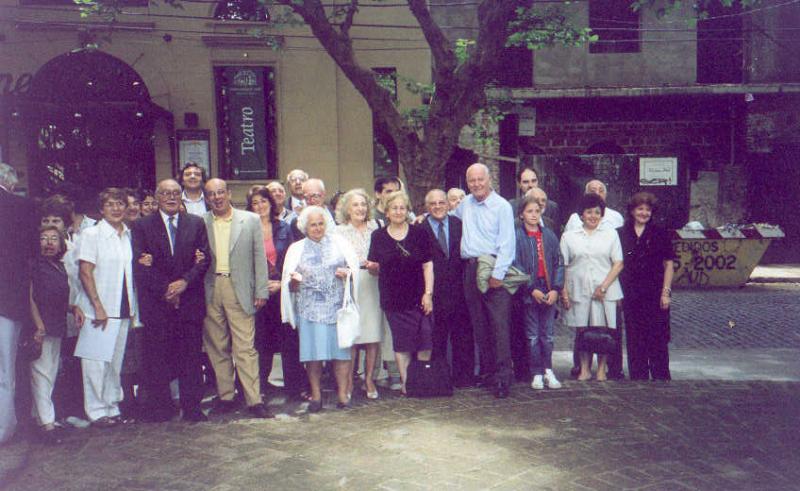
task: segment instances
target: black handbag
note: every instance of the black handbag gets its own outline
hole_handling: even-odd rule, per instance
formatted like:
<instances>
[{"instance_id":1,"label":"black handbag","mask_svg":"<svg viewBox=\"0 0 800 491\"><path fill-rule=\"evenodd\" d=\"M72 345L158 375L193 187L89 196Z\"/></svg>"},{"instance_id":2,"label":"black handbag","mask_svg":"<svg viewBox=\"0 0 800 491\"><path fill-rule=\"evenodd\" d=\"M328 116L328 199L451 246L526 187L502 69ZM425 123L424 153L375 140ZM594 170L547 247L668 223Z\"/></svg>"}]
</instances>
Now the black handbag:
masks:
<instances>
[{"instance_id":1,"label":"black handbag","mask_svg":"<svg viewBox=\"0 0 800 491\"><path fill-rule=\"evenodd\" d=\"M606 355L615 353L617 343L611 328L600 326L589 326L580 330L577 345L579 351Z\"/></svg>"},{"instance_id":2,"label":"black handbag","mask_svg":"<svg viewBox=\"0 0 800 491\"><path fill-rule=\"evenodd\" d=\"M446 360L434 360L428 361L412 360L407 369L406 390L407 396L424 398L427 397L449 397L453 395L453 388L450 376L450 370Z\"/></svg>"},{"instance_id":3,"label":"black handbag","mask_svg":"<svg viewBox=\"0 0 800 491\"><path fill-rule=\"evenodd\" d=\"M579 330L578 337L576 344L578 351L581 351L603 355L607 355L615 353L617 349L617 340L613 329L605 326L588 326ZM591 322L591 306L590 304L589 317L587 324Z\"/></svg>"}]
</instances>

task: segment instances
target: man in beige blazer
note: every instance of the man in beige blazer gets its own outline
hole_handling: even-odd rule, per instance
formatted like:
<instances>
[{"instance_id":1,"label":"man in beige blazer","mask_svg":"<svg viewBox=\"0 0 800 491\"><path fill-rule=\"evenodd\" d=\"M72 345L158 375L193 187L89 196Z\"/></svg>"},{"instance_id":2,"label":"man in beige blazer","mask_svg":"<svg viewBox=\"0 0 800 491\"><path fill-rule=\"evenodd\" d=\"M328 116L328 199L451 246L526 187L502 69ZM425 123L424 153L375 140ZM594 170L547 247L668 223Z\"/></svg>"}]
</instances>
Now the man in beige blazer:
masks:
<instances>
[{"instance_id":1,"label":"man in beige blazer","mask_svg":"<svg viewBox=\"0 0 800 491\"><path fill-rule=\"evenodd\" d=\"M211 179L205 185L205 195L212 209L204 215L212 255L210 265L205 277L205 289L207 309L203 332L204 345L215 372L219 399L216 410L223 413L235 410L234 395L234 366L242 385L249 412L255 417L266 418L272 417L262 402L260 390L258 355L254 345L256 311L264 305L268 297L266 260L263 235L259 217L252 213L231 207L230 193L224 180L219 179Z\"/></svg>"}]
</instances>

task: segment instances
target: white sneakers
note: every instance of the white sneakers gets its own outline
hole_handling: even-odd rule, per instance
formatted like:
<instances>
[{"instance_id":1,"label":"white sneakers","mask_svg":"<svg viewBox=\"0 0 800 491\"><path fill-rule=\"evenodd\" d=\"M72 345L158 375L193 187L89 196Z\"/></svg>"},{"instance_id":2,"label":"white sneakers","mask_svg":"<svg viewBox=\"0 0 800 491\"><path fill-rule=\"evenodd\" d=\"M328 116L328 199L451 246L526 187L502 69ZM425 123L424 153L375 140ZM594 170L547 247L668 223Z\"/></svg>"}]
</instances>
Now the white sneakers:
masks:
<instances>
[{"instance_id":1,"label":"white sneakers","mask_svg":"<svg viewBox=\"0 0 800 491\"><path fill-rule=\"evenodd\" d=\"M544 382L549 389L560 389L562 386L554 374L551 369L546 369L544 377Z\"/></svg>"},{"instance_id":2,"label":"white sneakers","mask_svg":"<svg viewBox=\"0 0 800 491\"><path fill-rule=\"evenodd\" d=\"M535 375L531 384L531 388L535 390L541 390L546 387L550 389L560 389L562 386L550 368L546 370L544 375Z\"/></svg>"}]
</instances>

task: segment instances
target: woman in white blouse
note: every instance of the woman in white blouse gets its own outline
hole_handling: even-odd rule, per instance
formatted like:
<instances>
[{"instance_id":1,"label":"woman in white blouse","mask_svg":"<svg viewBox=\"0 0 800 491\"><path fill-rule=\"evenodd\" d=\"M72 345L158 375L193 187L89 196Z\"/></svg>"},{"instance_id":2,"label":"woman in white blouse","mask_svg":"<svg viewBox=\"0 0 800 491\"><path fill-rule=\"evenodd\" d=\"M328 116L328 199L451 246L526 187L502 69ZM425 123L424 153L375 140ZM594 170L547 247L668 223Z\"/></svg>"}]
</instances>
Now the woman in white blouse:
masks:
<instances>
[{"instance_id":1,"label":"woman in white blouse","mask_svg":"<svg viewBox=\"0 0 800 491\"><path fill-rule=\"evenodd\" d=\"M372 218L372 211L367 193L362 189L352 189L340 197L336 212L337 223L336 232L352 246L358 258L360 269L357 274L361 285L356 302L359 308L361 333L353 347L353 361L358 360L357 355L360 348L365 350L365 363L364 372L366 395L368 399L378 399L379 395L373 378L385 320L384 314L380 307L377 276L379 264L367 260L372 232L379 228L378 222ZM352 392L352 380L351 378L349 391Z\"/></svg>"},{"instance_id":2,"label":"woman in white blouse","mask_svg":"<svg viewBox=\"0 0 800 491\"><path fill-rule=\"evenodd\" d=\"M99 196L102 219L96 226L86 229L82 235L79 257L80 265L80 278L84 291L78 303L85 315L85 320L81 328L74 356L80 357L83 374L85 411L94 425L101 427L113 426L119 422L119 402L124 398L120 383L120 374L128 330L133 319L137 317L137 302L133 285L131 235L124 221L127 205L127 195L123 189L107 188Z\"/></svg>"},{"instance_id":3,"label":"woman in white blouse","mask_svg":"<svg viewBox=\"0 0 800 491\"><path fill-rule=\"evenodd\" d=\"M605 204L601 197L594 194L586 194L581 199L578 209L582 227L578 229L565 232L562 237L560 245L566 268L565 273L565 287L562 291L562 305L566 311L564 317L566 324L577 329L589 326L604 326L616 329L616 304L623 297L621 288L617 278L623 267L623 256L618 234L615 230L602 230L598 228L605 210ZM591 378L592 352L579 352L581 368L578 380L585 381ZM606 355L598 354L597 380L602 381L606 380Z\"/></svg>"}]
</instances>

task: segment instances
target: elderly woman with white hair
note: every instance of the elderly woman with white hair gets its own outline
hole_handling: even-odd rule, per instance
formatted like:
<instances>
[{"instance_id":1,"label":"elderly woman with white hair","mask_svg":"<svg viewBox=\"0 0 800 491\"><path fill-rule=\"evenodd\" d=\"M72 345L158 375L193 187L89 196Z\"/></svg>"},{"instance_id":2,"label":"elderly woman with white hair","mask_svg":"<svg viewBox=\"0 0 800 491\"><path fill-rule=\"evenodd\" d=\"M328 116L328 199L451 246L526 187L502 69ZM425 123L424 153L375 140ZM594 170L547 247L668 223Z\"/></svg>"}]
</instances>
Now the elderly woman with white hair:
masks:
<instances>
[{"instance_id":1,"label":"elderly woman with white hair","mask_svg":"<svg viewBox=\"0 0 800 491\"><path fill-rule=\"evenodd\" d=\"M366 395L368 399L377 399L379 395L373 376L381 341L385 317L380 305L378 290L378 264L367 259L373 232L382 227L372 216L373 211L367 193L362 189L353 189L341 196L336 211L336 219L339 224L336 229L337 234L350 244L356 253L360 268L355 275L359 278L360 287L356 302L359 308L361 333L353 348L353 360L359 349L363 348L366 352L364 374Z\"/></svg>"},{"instance_id":2,"label":"elderly woman with white hair","mask_svg":"<svg viewBox=\"0 0 800 491\"><path fill-rule=\"evenodd\" d=\"M297 227L306 237L291 245L286 254L282 275L281 302L282 320L299 330L300 361L305 363L311 389L310 413L322 410L322 397L320 384L323 362L332 360L337 384L338 400L337 407L344 408L349 405L350 395L348 391L351 368L351 349L339 347L337 332L337 312L342 304L346 275L360 271L358 259L350 244L335 234L326 234L326 210L318 206L308 206L302 210L297 220ZM358 298L359 276L352 274L353 298Z\"/></svg>"}]
</instances>

